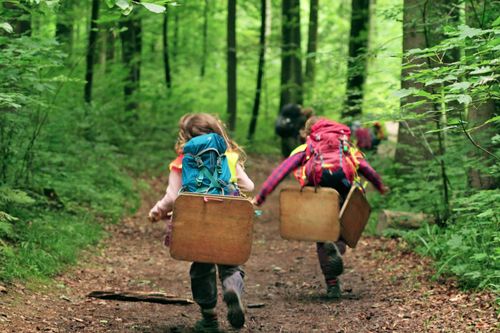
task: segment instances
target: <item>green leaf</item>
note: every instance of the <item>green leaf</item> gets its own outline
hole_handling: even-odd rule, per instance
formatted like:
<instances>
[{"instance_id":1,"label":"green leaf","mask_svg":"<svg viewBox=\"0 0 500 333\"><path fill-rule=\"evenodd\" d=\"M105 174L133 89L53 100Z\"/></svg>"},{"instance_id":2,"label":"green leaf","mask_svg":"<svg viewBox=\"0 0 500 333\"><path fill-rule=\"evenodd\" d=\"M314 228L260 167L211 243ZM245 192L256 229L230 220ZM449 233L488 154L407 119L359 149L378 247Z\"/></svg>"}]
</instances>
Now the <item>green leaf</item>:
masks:
<instances>
[{"instance_id":1,"label":"green leaf","mask_svg":"<svg viewBox=\"0 0 500 333\"><path fill-rule=\"evenodd\" d=\"M494 122L500 122L500 116L496 116L494 117L489 119L483 124L486 124Z\"/></svg>"},{"instance_id":2,"label":"green leaf","mask_svg":"<svg viewBox=\"0 0 500 333\"><path fill-rule=\"evenodd\" d=\"M459 37L461 38L465 38L469 37L469 38L483 34L486 32L480 29L470 27L466 25L461 25L458 27L459 31Z\"/></svg>"},{"instance_id":3,"label":"green leaf","mask_svg":"<svg viewBox=\"0 0 500 333\"><path fill-rule=\"evenodd\" d=\"M115 7L113 6L116 4L116 0L105 0L105 1L109 8Z\"/></svg>"},{"instance_id":4,"label":"green leaf","mask_svg":"<svg viewBox=\"0 0 500 333\"><path fill-rule=\"evenodd\" d=\"M500 15L492 24L493 27L499 26L500 24Z\"/></svg>"},{"instance_id":5,"label":"green leaf","mask_svg":"<svg viewBox=\"0 0 500 333\"><path fill-rule=\"evenodd\" d=\"M469 82L458 82L449 86L451 91L461 90L465 90L469 88L471 85L471 83Z\"/></svg>"},{"instance_id":6,"label":"green leaf","mask_svg":"<svg viewBox=\"0 0 500 333\"><path fill-rule=\"evenodd\" d=\"M7 32L7 33L11 33L13 32L13 28L12 27L9 23L5 22L1 22L3 23L0 23L0 28L1 28Z\"/></svg>"},{"instance_id":7,"label":"green leaf","mask_svg":"<svg viewBox=\"0 0 500 333\"><path fill-rule=\"evenodd\" d=\"M150 3L145 2L141 2L142 5L148 10L155 13L161 13L165 12L166 8L163 6Z\"/></svg>"},{"instance_id":8,"label":"green leaf","mask_svg":"<svg viewBox=\"0 0 500 333\"><path fill-rule=\"evenodd\" d=\"M471 103L472 101L472 100L471 96L464 94L460 94L462 95L457 95L457 101L461 104L463 104L467 105Z\"/></svg>"},{"instance_id":9,"label":"green leaf","mask_svg":"<svg viewBox=\"0 0 500 333\"><path fill-rule=\"evenodd\" d=\"M116 3L117 6L120 7L121 10L125 11L129 10L130 6L131 7L133 6L126 0L117 0Z\"/></svg>"},{"instance_id":10,"label":"green leaf","mask_svg":"<svg viewBox=\"0 0 500 333\"><path fill-rule=\"evenodd\" d=\"M415 93L414 92L415 89L411 88L413 89L401 89L394 92L393 95L394 96L397 98L403 98L411 95Z\"/></svg>"}]
</instances>

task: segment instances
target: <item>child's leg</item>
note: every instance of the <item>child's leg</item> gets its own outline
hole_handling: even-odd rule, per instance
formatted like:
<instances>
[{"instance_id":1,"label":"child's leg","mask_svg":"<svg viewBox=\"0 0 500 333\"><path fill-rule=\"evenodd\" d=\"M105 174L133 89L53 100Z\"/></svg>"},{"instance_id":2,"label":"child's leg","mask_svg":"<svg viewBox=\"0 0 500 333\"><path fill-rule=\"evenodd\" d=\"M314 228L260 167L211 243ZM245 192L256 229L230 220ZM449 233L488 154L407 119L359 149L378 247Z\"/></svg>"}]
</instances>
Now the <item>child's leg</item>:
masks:
<instances>
[{"instance_id":1,"label":"child's leg","mask_svg":"<svg viewBox=\"0 0 500 333\"><path fill-rule=\"evenodd\" d=\"M217 302L217 294L216 269L214 264L201 263L193 262L190 269L191 285L193 297L194 301L203 309L211 309L215 307Z\"/></svg>"},{"instance_id":2,"label":"child's leg","mask_svg":"<svg viewBox=\"0 0 500 333\"><path fill-rule=\"evenodd\" d=\"M244 271L238 266L219 265L219 275L223 288L223 297L228 307L228 320L233 327L238 328L243 327L245 321L243 305L241 301L241 297L244 287L243 277L244 279Z\"/></svg>"},{"instance_id":3,"label":"child's leg","mask_svg":"<svg viewBox=\"0 0 500 333\"><path fill-rule=\"evenodd\" d=\"M335 299L340 298L341 295L339 282L337 277L342 274L343 270L343 262L339 250L335 244L331 242L325 243L317 243L317 252L320 265L322 271L324 276L327 287L327 297ZM345 252L345 245L344 250Z\"/></svg>"},{"instance_id":4,"label":"child's leg","mask_svg":"<svg viewBox=\"0 0 500 333\"><path fill-rule=\"evenodd\" d=\"M218 327L217 315L215 311L217 300L216 270L214 264L210 264L193 262L190 269L191 285L193 297L196 303L201 307L202 319L197 322L194 328L196 332L219 332Z\"/></svg>"}]
</instances>

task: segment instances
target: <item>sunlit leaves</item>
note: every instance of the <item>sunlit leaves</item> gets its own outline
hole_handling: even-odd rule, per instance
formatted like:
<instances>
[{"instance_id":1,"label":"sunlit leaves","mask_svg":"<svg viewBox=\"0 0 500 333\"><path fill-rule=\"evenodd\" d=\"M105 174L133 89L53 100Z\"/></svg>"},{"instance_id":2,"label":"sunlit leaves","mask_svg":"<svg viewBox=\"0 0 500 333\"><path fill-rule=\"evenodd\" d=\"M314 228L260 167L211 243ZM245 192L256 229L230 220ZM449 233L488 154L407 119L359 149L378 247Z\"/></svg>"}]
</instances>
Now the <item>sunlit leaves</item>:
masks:
<instances>
[{"instance_id":1,"label":"sunlit leaves","mask_svg":"<svg viewBox=\"0 0 500 333\"><path fill-rule=\"evenodd\" d=\"M165 12L166 8L163 6L151 3L143 2L141 2L141 6L142 4L145 8L154 13L161 13Z\"/></svg>"},{"instance_id":2,"label":"sunlit leaves","mask_svg":"<svg viewBox=\"0 0 500 333\"><path fill-rule=\"evenodd\" d=\"M149 11L153 13L158 13L156 14L162 13L166 11L166 7L164 5L155 3L147 2L143 2L128 0L106 0L106 4L107 4L109 8L116 6L121 10L123 15L129 15L133 11L135 6L142 6ZM166 3L163 0L162 3ZM176 3L173 4L176 5Z\"/></svg>"},{"instance_id":3,"label":"sunlit leaves","mask_svg":"<svg viewBox=\"0 0 500 333\"><path fill-rule=\"evenodd\" d=\"M12 27L9 23L5 22L1 22L3 23L0 23L0 28L7 32L7 33L11 33L13 32L13 28Z\"/></svg>"}]
</instances>

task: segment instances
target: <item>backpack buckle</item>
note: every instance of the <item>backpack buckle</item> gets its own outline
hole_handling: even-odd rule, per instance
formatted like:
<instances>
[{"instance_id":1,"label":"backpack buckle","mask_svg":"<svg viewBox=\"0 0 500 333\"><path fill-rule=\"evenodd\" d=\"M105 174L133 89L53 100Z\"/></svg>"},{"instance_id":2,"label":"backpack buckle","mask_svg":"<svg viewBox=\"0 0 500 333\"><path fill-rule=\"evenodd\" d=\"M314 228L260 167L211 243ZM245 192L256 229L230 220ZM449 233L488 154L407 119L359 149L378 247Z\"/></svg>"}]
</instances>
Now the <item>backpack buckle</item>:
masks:
<instances>
[{"instance_id":1,"label":"backpack buckle","mask_svg":"<svg viewBox=\"0 0 500 333\"><path fill-rule=\"evenodd\" d=\"M196 179L197 187L201 187L203 181L203 177L204 178L202 174L200 173Z\"/></svg>"},{"instance_id":2,"label":"backpack buckle","mask_svg":"<svg viewBox=\"0 0 500 333\"><path fill-rule=\"evenodd\" d=\"M198 168L200 168L204 166L203 160L198 156L195 157L195 161L196 163Z\"/></svg>"}]
</instances>

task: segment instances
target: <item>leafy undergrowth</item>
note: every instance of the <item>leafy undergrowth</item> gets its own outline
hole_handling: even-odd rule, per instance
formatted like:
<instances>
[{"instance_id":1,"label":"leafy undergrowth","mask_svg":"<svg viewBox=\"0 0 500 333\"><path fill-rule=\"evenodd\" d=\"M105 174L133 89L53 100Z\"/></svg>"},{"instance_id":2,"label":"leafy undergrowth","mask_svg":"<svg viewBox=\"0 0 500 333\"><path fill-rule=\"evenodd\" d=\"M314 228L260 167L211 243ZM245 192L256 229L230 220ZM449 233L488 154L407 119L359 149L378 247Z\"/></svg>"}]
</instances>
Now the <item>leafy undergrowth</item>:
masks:
<instances>
[{"instance_id":1,"label":"leafy undergrowth","mask_svg":"<svg viewBox=\"0 0 500 333\"><path fill-rule=\"evenodd\" d=\"M498 216L500 197L500 190L472 190L466 186L467 182L465 171L467 163L463 160L465 154L450 156L449 180L454 191L450 201L450 210L446 219L442 210L442 194L438 189L439 179L436 175L439 167L430 165L426 168L404 170L390 160L375 158L372 164L381 172L392 193L383 197L375 193L369 193L369 200L374 209L366 232L374 235L378 218L378 212L382 209L419 213L423 212L434 219L437 223L426 223L431 221L424 221L421 228L417 230L389 229L384 230L384 236L404 238L415 252L433 258L435 269L435 278L444 277L455 277L464 289L486 289L500 293L500 221Z\"/></svg>"}]
</instances>

